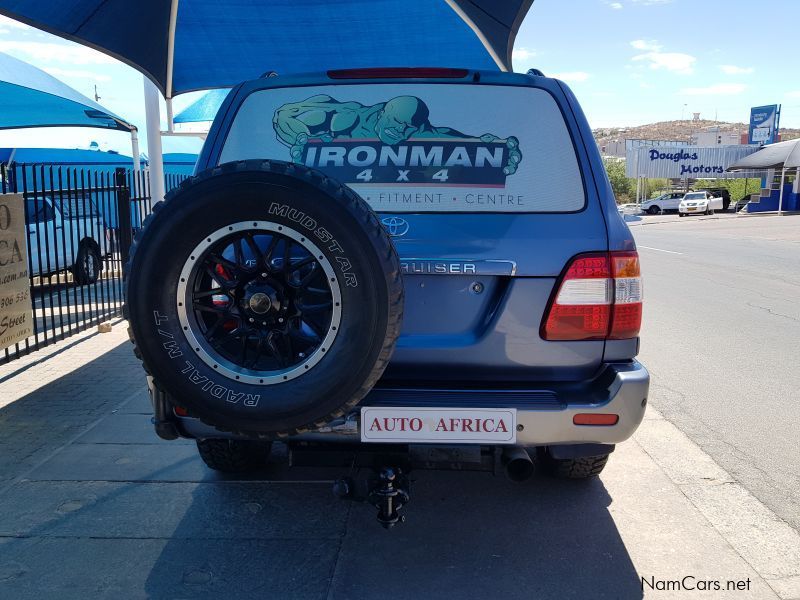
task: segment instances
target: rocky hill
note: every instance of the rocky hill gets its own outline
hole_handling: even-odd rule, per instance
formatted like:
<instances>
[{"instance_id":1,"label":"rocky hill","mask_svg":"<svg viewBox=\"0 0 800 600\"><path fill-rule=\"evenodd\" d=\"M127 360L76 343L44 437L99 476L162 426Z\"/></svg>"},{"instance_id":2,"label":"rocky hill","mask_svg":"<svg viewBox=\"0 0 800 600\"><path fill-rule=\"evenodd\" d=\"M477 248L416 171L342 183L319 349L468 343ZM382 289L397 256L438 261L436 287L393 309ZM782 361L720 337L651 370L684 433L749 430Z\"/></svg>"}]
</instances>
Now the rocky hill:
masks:
<instances>
[{"instance_id":1,"label":"rocky hill","mask_svg":"<svg viewBox=\"0 0 800 600\"><path fill-rule=\"evenodd\" d=\"M708 120L702 120L696 121L689 119L660 122L633 127L607 128L600 128L593 131L594 136L599 145L603 145L615 140L634 139L671 140L689 142L692 135L697 132L711 128L719 128L720 133L733 132L742 133L747 132L748 125L744 123L719 122ZM800 129L782 128L780 133L783 141L800 137Z\"/></svg>"}]
</instances>

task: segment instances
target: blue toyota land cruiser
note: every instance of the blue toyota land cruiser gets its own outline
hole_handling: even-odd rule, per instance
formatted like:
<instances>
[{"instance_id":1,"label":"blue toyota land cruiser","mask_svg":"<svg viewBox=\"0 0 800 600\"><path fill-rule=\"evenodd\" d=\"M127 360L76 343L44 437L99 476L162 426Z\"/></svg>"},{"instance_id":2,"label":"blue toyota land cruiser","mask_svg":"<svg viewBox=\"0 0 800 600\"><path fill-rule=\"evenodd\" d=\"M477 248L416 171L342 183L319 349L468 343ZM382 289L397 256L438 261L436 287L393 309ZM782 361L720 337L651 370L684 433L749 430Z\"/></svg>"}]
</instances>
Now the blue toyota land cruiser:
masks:
<instances>
[{"instance_id":1,"label":"blue toyota land cruiser","mask_svg":"<svg viewBox=\"0 0 800 600\"><path fill-rule=\"evenodd\" d=\"M382 524L393 525L408 496L406 472L414 466L503 465L512 479L527 479L539 463L558 476L580 478L599 474L615 444L630 437L644 416L650 378L636 359L642 307L639 261L632 235L619 215L592 133L574 95L563 83L540 75L430 68L337 70L310 76L268 77L243 83L232 90L214 120L193 176L158 205L137 240L127 275L127 309L132 340L148 374L157 433L163 438L193 437L207 466L227 472L262 468L273 441L285 441L296 465L309 456L377 468L362 492L355 479L341 479L334 488L340 496L364 496L377 506Z\"/></svg>"}]
</instances>

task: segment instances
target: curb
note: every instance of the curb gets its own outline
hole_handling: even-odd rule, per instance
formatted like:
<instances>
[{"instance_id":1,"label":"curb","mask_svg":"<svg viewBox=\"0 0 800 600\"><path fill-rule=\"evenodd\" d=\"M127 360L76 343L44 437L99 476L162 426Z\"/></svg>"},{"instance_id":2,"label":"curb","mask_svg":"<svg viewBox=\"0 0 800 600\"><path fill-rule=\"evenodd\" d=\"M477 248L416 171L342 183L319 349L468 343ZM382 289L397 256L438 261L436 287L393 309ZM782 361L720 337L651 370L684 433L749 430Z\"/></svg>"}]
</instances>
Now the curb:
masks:
<instances>
[{"instance_id":1,"label":"curb","mask_svg":"<svg viewBox=\"0 0 800 600\"><path fill-rule=\"evenodd\" d=\"M650 405L646 419L633 438L688 500L746 563L766 582L780 599L789 600L800 598L800 534L757 499L680 430Z\"/></svg>"}]
</instances>

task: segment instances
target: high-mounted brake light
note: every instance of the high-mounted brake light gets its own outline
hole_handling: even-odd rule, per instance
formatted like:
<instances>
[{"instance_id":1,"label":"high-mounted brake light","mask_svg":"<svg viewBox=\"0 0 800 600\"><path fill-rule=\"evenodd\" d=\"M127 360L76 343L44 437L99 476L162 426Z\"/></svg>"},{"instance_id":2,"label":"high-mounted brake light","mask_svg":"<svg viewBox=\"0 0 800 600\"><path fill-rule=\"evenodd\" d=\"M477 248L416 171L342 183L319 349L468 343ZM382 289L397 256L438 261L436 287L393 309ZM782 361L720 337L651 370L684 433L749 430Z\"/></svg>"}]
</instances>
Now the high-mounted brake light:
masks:
<instances>
[{"instance_id":1,"label":"high-mounted brake light","mask_svg":"<svg viewBox=\"0 0 800 600\"><path fill-rule=\"evenodd\" d=\"M384 68L365 68L334 70L330 70L326 73L330 79L391 79L414 78L445 78L452 79L465 78L469 73L468 69L424 67L388 67Z\"/></svg>"},{"instance_id":2,"label":"high-mounted brake light","mask_svg":"<svg viewBox=\"0 0 800 600\"><path fill-rule=\"evenodd\" d=\"M642 294L639 258L636 252L585 253L574 258L563 276L557 293L552 301L543 324L541 334L544 339L553 341L623 339L637 337L640 328L642 313Z\"/></svg>"}]
</instances>

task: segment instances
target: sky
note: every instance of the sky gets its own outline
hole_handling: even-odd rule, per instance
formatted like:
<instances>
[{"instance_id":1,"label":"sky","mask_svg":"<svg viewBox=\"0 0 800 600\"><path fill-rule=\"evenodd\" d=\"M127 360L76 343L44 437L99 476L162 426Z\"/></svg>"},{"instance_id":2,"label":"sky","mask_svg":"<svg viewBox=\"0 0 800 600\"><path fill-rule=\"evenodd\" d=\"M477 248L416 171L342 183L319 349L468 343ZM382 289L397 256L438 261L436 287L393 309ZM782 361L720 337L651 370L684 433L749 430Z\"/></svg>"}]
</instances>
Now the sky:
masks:
<instances>
[{"instance_id":1,"label":"sky","mask_svg":"<svg viewBox=\"0 0 800 600\"><path fill-rule=\"evenodd\" d=\"M756 6L743 0L535 0L517 36L513 54L514 70L523 72L532 66L567 82L576 94L593 128L621 127L684 118L699 111L702 118L747 122L751 106L782 104L781 125L800 128L800 78L798 72L797 25L800 21L800 0L761 0ZM96 88L100 104L138 126L143 139L145 126L142 76L137 71L103 54L31 28L0 16L0 50L45 70L92 99ZM125 133L86 129L59 129L0 132L0 147L47 147L86 148L95 140L102 148L130 154L129 138ZM202 142L197 138L163 138L164 152L198 152ZM173 101L176 114L199 96L187 93ZM769 23L775 23L772 35L766 30ZM146 138L140 145L146 153Z\"/></svg>"}]
</instances>

